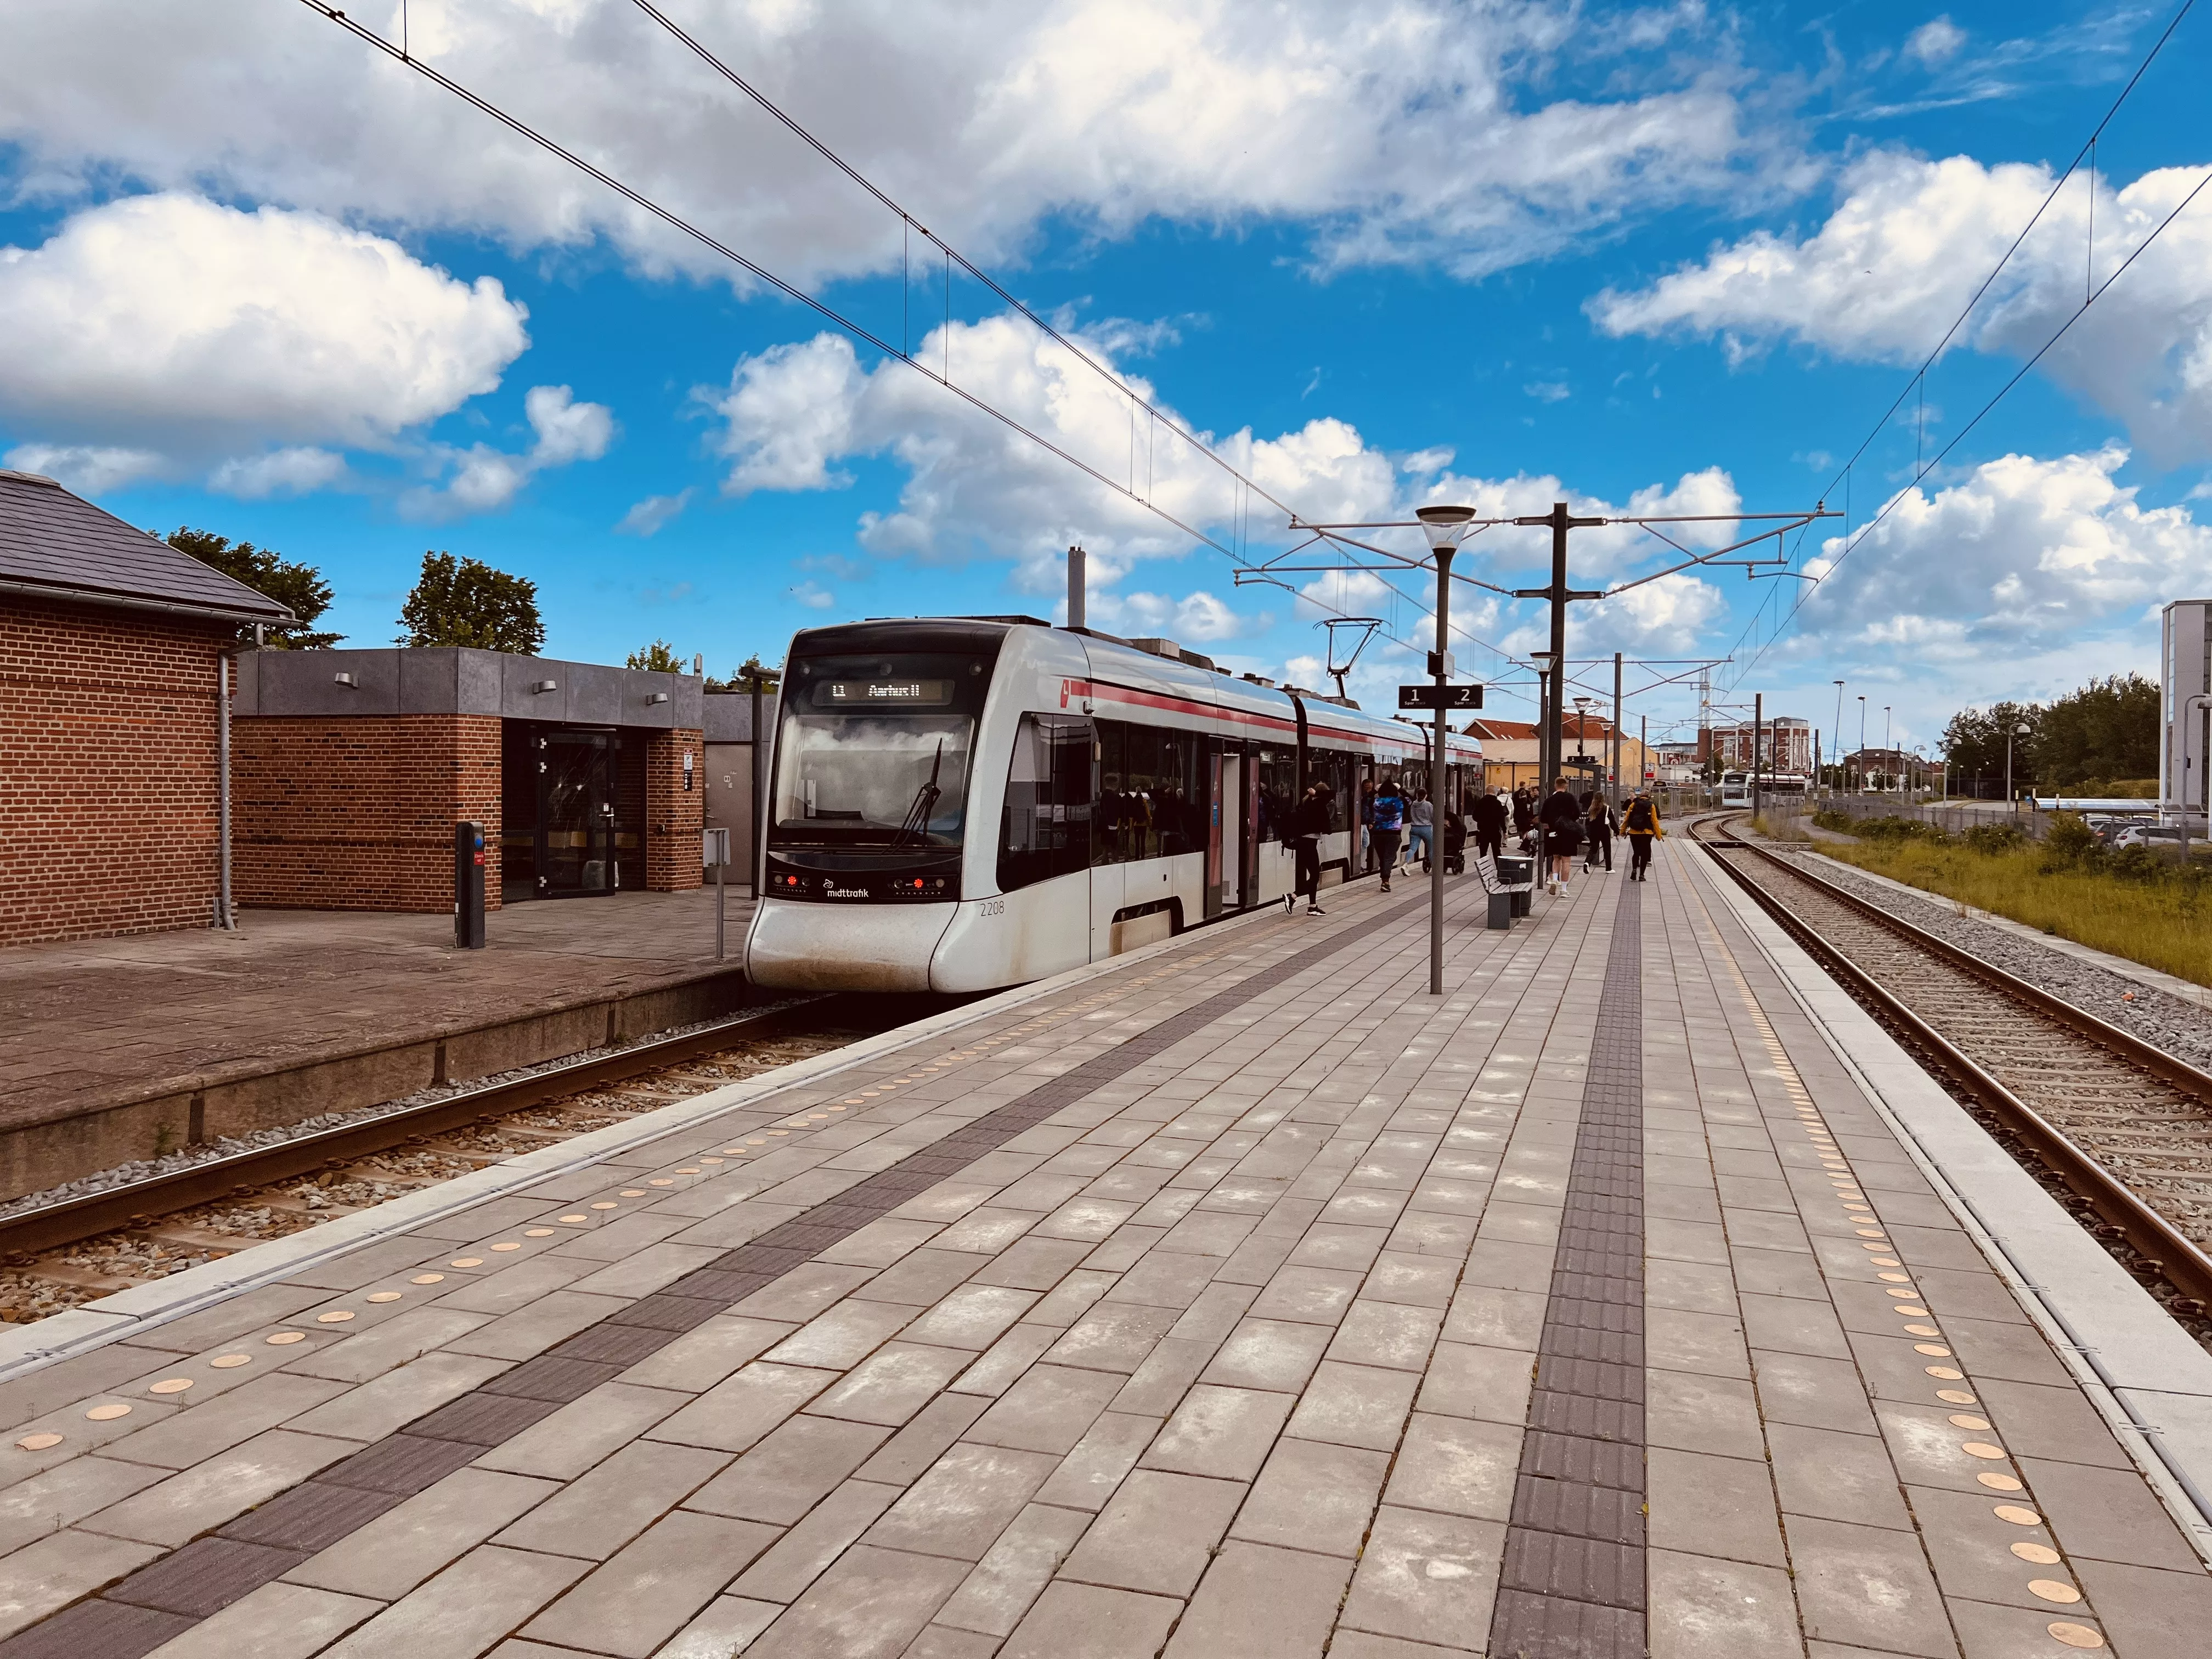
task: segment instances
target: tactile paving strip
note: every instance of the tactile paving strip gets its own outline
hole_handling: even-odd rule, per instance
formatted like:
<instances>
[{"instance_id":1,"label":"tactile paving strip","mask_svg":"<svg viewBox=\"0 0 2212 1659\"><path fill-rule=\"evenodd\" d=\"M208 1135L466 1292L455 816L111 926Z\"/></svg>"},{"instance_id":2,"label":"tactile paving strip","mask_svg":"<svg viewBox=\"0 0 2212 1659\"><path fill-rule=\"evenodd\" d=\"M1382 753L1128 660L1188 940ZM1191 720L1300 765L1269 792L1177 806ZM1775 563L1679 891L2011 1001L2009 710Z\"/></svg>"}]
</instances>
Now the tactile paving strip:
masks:
<instances>
[{"instance_id":1,"label":"tactile paving strip","mask_svg":"<svg viewBox=\"0 0 2212 1659\"><path fill-rule=\"evenodd\" d=\"M1497 1659L1640 1659L1647 1653L1644 1490L1645 1477L1641 966L1641 885L1622 886L1601 996L1487 1651Z\"/></svg>"},{"instance_id":2,"label":"tactile paving strip","mask_svg":"<svg viewBox=\"0 0 2212 1659\"><path fill-rule=\"evenodd\" d=\"M799 1265L1252 1000L1430 902L1425 895L1359 921L1088 1060L680 1279L378 1442L204 1538L143 1566L114 1585L0 1644L0 1659L141 1659L194 1621L221 1609L653 1353ZM189 1557L192 1592L179 1591L179 1571Z\"/></svg>"}]
</instances>

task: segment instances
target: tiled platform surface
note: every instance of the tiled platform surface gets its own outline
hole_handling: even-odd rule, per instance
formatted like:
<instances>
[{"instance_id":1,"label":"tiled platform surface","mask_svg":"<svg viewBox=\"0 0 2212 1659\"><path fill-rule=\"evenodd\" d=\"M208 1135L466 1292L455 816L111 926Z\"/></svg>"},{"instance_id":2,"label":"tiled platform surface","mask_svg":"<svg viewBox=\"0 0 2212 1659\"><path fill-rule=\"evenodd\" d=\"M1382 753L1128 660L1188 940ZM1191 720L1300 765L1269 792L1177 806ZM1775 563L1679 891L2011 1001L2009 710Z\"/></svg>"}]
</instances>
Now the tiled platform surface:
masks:
<instances>
[{"instance_id":1,"label":"tiled platform surface","mask_svg":"<svg viewBox=\"0 0 2212 1659\"><path fill-rule=\"evenodd\" d=\"M0 1125L88 1111L201 1077L264 1069L546 1012L572 1001L647 991L714 972L714 893L711 890L529 902L493 912L487 919L488 949L456 951L449 915L245 909L234 933L196 929L0 950ZM739 888L727 893L727 935L733 958L751 905Z\"/></svg>"},{"instance_id":2,"label":"tiled platform surface","mask_svg":"<svg viewBox=\"0 0 2212 1659\"><path fill-rule=\"evenodd\" d=\"M1750 1659L2062 1654L2093 1642L2133 1659L2205 1653L2212 1578L2073 1378L1709 879L1670 842L1650 884L1595 877L1508 935L1481 928L1480 894L1455 892L1445 997L1428 998L1419 894L1335 893L1327 920L1263 918L1209 932L811 1069L779 1093L734 1088L728 1114L0 1384L0 1657L747 1656L1433 1659L1468 1652Z\"/></svg>"}]
</instances>

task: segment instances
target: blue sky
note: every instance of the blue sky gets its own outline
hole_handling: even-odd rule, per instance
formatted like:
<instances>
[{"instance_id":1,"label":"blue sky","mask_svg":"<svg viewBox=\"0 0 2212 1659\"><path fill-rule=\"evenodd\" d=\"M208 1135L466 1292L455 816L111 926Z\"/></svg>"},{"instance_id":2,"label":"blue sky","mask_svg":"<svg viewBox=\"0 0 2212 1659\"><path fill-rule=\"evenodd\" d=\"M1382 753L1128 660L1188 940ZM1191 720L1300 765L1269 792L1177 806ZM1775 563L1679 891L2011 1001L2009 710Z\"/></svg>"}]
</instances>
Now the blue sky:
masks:
<instances>
[{"instance_id":1,"label":"blue sky","mask_svg":"<svg viewBox=\"0 0 2212 1659\"><path fill-rule=\"evenodd\" d=\"M2009 242L2171 17L2172 8L1583 6L1033 4L690 0L672 15L1022 297L1310 518L1384 518L1437 499L1501 511L1774 512L1850 502L1851 531L1890 511L1840 564L1839 523L1790 544L1807 582L1707 566L1576 611L1571 655L1716 659L1717 696L1832 724L1838 677L1906 742L1931 743L1956 707L2154 665L2157 605L2212 586L2212 191L2189 207L2039 366L1917 486L1913 456L1936 451L2212 165L2202 112L2212 18L2188 17L2098 145L2094 241L2083 179L2063 191L1917 394L1839 483L1838 471ZM137 524L212 528L319 564L338 589L328 626L383 644L424 550L471 555L538 583L550 653L605 661L659 637L720 672L823 621L933 611L1060 613L1059 550L1078 538L1092 551L1094 624L1174 636L1237 667L1316 684L1325 608L1382 614L1400 641L1424 641L1421 583L1304 574L1239 587L1226 560L754 284L289 0L222 0L150 16L127 0L92 0L23 24L0 84L0 456L62 477ZM623 0L410 1L412 48L888 338L902 327L898 222L714 79ZM903 324L968 388L1127 481L1127 404L971 283L910 282ZM1156 440L1148 489L1158 501L1261 560L1291 539L1170 440ZM1463 588L1459 661L1519 716L1543 610ZM1577 584L1606 587L1680 561L1659 543L1613 529L1577 541ZM1541 535L1499 528L1471 543L1460 568L1506 588L1535 582ZM1385 704L1406 659L1385 639L1362 661L1354 691ZM1695 714L1679 684L1631 705L1670 732ZM398 4L355 11L397 37Z\"/></svg>"}]
</instances>

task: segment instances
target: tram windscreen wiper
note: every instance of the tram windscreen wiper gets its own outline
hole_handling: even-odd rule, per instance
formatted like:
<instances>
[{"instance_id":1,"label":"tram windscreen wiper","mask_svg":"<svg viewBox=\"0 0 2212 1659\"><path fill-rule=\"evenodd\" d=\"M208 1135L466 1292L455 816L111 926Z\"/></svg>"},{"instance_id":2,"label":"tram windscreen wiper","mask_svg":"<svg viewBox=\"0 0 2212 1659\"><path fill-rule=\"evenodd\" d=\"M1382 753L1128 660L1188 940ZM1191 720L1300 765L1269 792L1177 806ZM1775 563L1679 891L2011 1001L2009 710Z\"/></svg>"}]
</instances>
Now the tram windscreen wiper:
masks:
<instances>
[{"instance_id":1,"label":"tram windscreen wiper","mask_svg":"<svg viewBox=\"0 0 2212 1659\"><path fill-rule=\"evenodd\" d=\"M944 740L939 737L928 779L919 788L890 845L896 847L907 845L923 837L930 817L942 793L939 782L944 749Z\"/></svg>"}]
</instances>

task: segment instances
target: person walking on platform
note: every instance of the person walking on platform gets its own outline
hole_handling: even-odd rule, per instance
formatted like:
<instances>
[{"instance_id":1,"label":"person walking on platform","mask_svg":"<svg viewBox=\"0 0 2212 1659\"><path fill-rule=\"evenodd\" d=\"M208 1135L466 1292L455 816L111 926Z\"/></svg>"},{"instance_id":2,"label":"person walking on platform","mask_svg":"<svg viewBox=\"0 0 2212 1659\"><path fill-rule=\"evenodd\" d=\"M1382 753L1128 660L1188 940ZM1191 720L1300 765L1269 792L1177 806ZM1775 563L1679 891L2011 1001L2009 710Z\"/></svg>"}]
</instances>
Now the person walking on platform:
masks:
<instances>
[{"instance_id":1,"label":"person walking on platform","mask_svg":"<svg viewBox=\"0 0 2212 1659\"><path fill-rule=\"evenodd\" d=\"M1417 852L1425 872L1435 854L1435 809L1425 791L1417 793L1408 809L1407 863L1409 867Z\"/></svg>"},{"instance_id":2,"label":"person walking on platform","mask_svg":"<svg viewBox=\"0 0 2212 1659\"><path fill-rule=\"evenodd\" d=\"M1551 873L1547 890L1553 897L1561 896L1570 887L1573 859L1582 842L1582 809L1564 776L1555 779L1553 792L1545 799L1538 816L1543 839L1543 852L1550 864Z\"/></svg>"},{"instance_id":3,"label":"person walking on platform","mask_svg":"<svg viewBox=\"0 0 2212 1659\"><path fill-rule=\"evenodd\" d=\"M1514 789L1511 802L1512 827L1516 836L1527 836L1534 822L1534 805L1528 787L1522 786Z\"/></svg>"},{"instance_id":4,"label":"person walking on platform","mask_svg":"<svg viewBox=\"0 0 2212 1659\"><path fill-rule=\"evenodd\" d=\"M1509 816L1506 804L1497 791L1485 790L1475 800L1473 814L1478 855L1486 854L1493 858L1502 854L1504 832Z\"/></svg>"},{"instance_id":5,"label":"person walking on platform","mask_svg":"<svg viewBox=\"0 0 2212 1659\"><path fill-rule=\"evenodd\" d=\"M1309 915L1326 914L1317 902L1320 872L1318 846L1319 838L1331 830L1329 805L1333 792L1326 781L1316 781L1310 787L1292 812L1290 828L1295 858L1295 889L1287 903L1293 907L1298 894L1307 897Z\"/></svg>"},{"instance_id":6,"label":"person walking on platform","mask_svg":"<svg viewBox=\"0 0 2212 1659\"><path fill-rule=\"evenodd\" d=\"M1584 829L1587 846L1584 866L1586 871L1596 869L1601 858L1603 870L1612 872L1612 843L1617 820L1611 806L1601 793L1594 795L1585 814Z\"/></svg>"},{"instance_id":7,"label":"person walking on platform","mask_svg":"<svg viewBox=\"0 0 2212 1659\"><path fill-rule=\"evenodd\" d=\"M1631 880L1647 880L1654 841L1663 835L1656 805L1647 792L1639 792L1631 801L1622 821L1622 827L1630 842L1632 855Z\"/></svg>"},{"instance_id":8,"label":"person walking on platform","mask_svg":"<svg viewBox=\"0 0 2212 1659\"><path fill-rule=\"evenodd\" d=\"M1377 784L1368 806L1369 827L1371 832L1376 865L1381 873L1381 891L1389 894L1398 860L1401 838L1407 818L1408 805L1395 780L1387 777Z\"/></svg>"}]
</instances>

